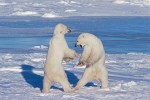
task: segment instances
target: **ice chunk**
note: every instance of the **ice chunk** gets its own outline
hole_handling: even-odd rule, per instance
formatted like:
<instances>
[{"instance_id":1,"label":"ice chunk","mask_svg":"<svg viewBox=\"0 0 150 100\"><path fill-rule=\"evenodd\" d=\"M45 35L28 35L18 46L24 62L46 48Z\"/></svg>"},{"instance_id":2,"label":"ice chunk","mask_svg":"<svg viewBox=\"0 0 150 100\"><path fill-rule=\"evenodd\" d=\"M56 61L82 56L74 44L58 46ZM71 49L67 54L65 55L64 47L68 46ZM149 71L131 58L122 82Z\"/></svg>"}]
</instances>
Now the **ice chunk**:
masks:
<instances>
[{"instance_id":1,"label":"ice chunk","mask_svg":"<svg viewBox=\"0 0 150 100\"><path fill-rule=\"evenodd\" d=\"M115 0L114 3L119 4L123 4L130 3L124 0Z\"/></svg>"},{"instance_id":2,"label":"ice chunk","mask_svg":"<svg viewBox=\"0 0 150 100\"><path fill-rule=\"evenodd\" d=\"M49 47L42 45L38 46L34 46L33 49L47 49Z\"/></svg>"},{"instance_id":3,"label":"ice chunk","mask_svg":"<svg viewBox=\"0 0 150 100\"><path fill-rule=\"evenodd\" d=\"M25 12L21 11L17 11L19 12L12 13L11 15L20 16L37 16L40 15L36 12L32 11L23 11Z\"/></svg>"},{"instance_id":4,"label":"ice chunk","mask_svg":"<svg viewBox=\"0 0 150 100\"><path fill-rule=\"evenodd\" d=\"M49 18L61 17L59 15L53 12L49 13L45 13L42 17Z\"/></svg>"},{"instance_id":5,"label":"ice chunk","mask_svg":"<svg viewBox=\"0 0 150 100\"><path fill-rule=\"evenodd\" d=\"M64 11L69 13L72 12L77 12L77 10L75 9L67 9L69 10L66 10Z\"/></svg>"}]
</instances>

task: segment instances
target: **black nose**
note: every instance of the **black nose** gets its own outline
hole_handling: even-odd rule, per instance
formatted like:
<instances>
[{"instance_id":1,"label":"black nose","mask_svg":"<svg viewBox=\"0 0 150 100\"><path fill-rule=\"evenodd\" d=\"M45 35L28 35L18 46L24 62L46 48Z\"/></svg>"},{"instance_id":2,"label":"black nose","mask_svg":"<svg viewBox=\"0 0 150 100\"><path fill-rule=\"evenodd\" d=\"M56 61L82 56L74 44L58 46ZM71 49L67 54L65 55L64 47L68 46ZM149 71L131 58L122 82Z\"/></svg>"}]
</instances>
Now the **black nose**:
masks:
<instances>
[{"instance_id":1,"label":"black nose","mask_svg":"<svg viewBox=\"0 0 150 100\"><path fill-rule=\"evenodd\" d=\"M84 46L80 45L81 48L84 48L82 47Z\"/></svg>"},{"instance_id":2,"label":"black nose","mask_svg":"<svg viewBox=\"0 0 150 100\"><path fill-rule=\"evenodd\" d=\"M68 30L69 34L71 31L69 28Z\"/></svg>"},{"instance_id":3,"label":"black nose","mask_svg":"<svg viewBox=\"0 0 150 100\"><path fill-rule=\"evenodd\" d=\"M77 47L77 43L75 43L75 47Z\"/></svg>"}]
</instances>

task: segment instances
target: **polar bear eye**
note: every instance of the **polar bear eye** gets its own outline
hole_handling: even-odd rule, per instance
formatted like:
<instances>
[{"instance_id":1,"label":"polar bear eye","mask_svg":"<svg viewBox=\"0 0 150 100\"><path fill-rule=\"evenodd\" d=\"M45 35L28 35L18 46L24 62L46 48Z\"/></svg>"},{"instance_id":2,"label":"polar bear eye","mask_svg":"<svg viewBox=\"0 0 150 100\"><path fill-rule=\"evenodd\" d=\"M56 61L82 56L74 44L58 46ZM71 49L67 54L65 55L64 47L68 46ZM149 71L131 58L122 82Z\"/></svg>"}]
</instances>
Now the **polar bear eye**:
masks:
<instances>
[{"instance_id":1,"label":"polar bear eye","mask_svg":"<svg viewBox=\"0 0 150 100\"><path fill-rule=\"evenodd\" d=\"M63 31L60 31L61 34Z\"/></svg>"}]
</instances>

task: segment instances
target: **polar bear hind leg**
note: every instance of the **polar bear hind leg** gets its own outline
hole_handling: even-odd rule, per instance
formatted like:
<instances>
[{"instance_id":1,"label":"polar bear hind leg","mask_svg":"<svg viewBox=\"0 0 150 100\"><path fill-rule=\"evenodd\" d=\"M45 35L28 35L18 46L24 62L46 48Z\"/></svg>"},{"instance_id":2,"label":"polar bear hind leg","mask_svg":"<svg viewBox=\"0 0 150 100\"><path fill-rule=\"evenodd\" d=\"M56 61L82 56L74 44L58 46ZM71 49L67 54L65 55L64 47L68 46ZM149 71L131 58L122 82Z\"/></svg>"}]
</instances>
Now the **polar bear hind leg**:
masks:
<instances>
[{"instance_id":1,"label":"polar bear hind leg","mask_svg":"<svg viewBox=\"0 0 150 100\"><path fill-rule=\"evenodd\" d=\"M106 69L105 66L102 66L102 68L100 72L98 72L99 74L98 73L99 81L100 81L102 86L100 87L103 88L108 88L108 74Z\"/></svg>"},{"instance_id":2,"label":"polar bear hind leg","mask_svg":"<svg viewBox=\"0 0 150 100\"><path fill-rule=\"evenodd\" d=\"M57 80L56 81L61 84L65 92L68 93L72 92L72 89L69 82L68 81L67 77L65 72L64 71L62 72L58 75L57 76Z\"/></svg>"},{"instance_id":3,"label":"polar bear hind leg","mask_svg":"<svg viewBox=\"0 0 150 100\"><path fill-rule=\"evenodd\" d=\"M81 88L86 84L93 79L94 76L93 75L91 68L89 67L90 68L86 68L82 77L77 84L74 89L75 90L77 90Z\"/></svg>"},{"instance_id":4,"label":"polar bear hind leg","mask_svg":"<svg viewBox=\"0 0 150 100\"><path fill-rule=\"evenodd\" d=\"M50 89L52 82L48 79L47 75L44 75L43 86L42 94L43 93L48 93Z\"/></svg>"}]
</instances>

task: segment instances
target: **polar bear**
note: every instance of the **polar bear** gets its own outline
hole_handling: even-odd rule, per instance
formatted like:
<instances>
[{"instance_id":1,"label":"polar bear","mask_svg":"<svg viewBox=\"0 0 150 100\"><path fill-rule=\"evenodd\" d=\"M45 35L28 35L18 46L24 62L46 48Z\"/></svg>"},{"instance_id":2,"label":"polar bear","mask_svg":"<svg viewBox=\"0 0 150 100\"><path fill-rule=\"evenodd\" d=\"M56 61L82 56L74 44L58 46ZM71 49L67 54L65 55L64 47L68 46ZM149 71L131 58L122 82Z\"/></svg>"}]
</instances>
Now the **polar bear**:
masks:
<instances>
[{"instance_id":1,"label":"polar bear","mask_svg":"<svg viewBox=\"0 0 150 100\"><path fill-rule=\"evenodd\" d=\"M97 80L101 82L102 86L100 87L104 88L108 88L108 75L105 65L105 53L102 42L94 35L89 33L84 33L80 34L75 45L75 46L79 46L78 45L82 48L84 48L83 52L79 60L79 62L77 66L87 65L86 66L84 73L82 77L77 84L74 89L75 90L76 90L82 87L88 82L93 80Z\"/></svg>"},{"instance_id":2,"label":"polar bear","mask_svg":"<svg viewBox=\"0 0 150 100\"><path fill-rule=\"evenodd\" d=\"M56 26L54 30L53 36L49 43L49 47L47 56L44 68L44 73L43 88L42 92L45 93L49 92L49 90L52 84L52 82L57 82L61 84L65 92L71 92L72 90L72 89L69 82L68 81L66 74L64 70L64 68L62 64L63 58L65 61L69 61L78 56L78 55L75 51L70 49L67 44L64 36L65 34L71 32L70 29L69 29L63 24L60 24L56 25Z\"/></svg>"}]
</instances>

